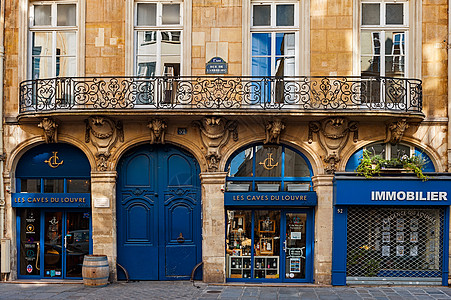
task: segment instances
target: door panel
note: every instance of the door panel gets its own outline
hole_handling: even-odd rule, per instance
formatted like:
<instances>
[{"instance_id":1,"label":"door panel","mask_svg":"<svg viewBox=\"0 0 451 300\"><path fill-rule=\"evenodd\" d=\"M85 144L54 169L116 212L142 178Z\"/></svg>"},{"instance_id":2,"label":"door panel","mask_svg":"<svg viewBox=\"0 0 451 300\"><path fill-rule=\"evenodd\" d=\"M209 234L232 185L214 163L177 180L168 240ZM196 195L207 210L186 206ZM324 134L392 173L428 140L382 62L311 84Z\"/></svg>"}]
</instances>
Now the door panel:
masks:
<instances>
[{"instance_id":1,"label":"door panel","mask_svg":"<svg viewBox=\"0 0 451 300\"><path fill-rule=\"evenodd\" d=\"M89 232L90 213L84 212L67 212L66 217L66 234L65 238L66 260L65 272L67 277L82 277L82 268L84 256L85 255L89 254L90 243Z\"/></svg>"},{"instance_id":2,"label":"door panel","mask_svg":"<svg viewBox=\"0 0 451 300\"><path fill-rule=\"evenodd\" d=\"M137 148L123 158L119 164L117 220L118 232L118 262L128 271L130 279L153 280L188 279L193 268L201 259L200 245L201 241L199 172L198 163L188 154L168 146L157 147L149 145L145 145ZM123 280L124 275L119 272L118 277Z\"/></svg>"},{"instance_id":3,"label":"door panel","mask_svg":"<svg viewBox=\"0 0 451 300\"><path fill-rule=\"evenodd\" d=\"M306 274L305 272L306 266L306 235L307 213L286 213L286 220L285 263L285 277L287 280L298 279L304 279Z\"/></svg>"},{"instance_id":4,"label":"door panel","mask_svg":"<svg viewBox=\"0 0 451 300\"><path fill-rule=\"evenodd\" d=\"M45 229L44 238L44 277L57 277L62 278L63 274L63 258L63 244L62 240L63 212L45 212L44 223Z\"/></svg>"}]
</instances>

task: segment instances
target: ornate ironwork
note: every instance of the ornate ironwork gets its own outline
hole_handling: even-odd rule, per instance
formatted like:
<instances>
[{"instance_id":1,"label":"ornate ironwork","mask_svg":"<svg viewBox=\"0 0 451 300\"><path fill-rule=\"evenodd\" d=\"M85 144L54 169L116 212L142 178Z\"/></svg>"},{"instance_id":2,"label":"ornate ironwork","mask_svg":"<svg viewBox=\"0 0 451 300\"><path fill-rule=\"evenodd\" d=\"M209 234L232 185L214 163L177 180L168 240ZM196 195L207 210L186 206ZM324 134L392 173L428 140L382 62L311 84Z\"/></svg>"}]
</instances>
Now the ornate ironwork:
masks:
<instances>
[{"instance_id":1,"label":"ornate ironwork","mask_svg":"<svg viewBox=\"0 0 451 300\"><path fill-rule=\"evenodd\" d=\"M148 109L168 110L177 109L231 109L256 108L266 110L341 110L422 112L422 84L420 79L377 77L227 77L203 77L82 77L40 79L24 81L20 85L19 113L34 112L44 112L66 110L82 110L117 109L125 110Z\"/></svg>"}]
</instances>

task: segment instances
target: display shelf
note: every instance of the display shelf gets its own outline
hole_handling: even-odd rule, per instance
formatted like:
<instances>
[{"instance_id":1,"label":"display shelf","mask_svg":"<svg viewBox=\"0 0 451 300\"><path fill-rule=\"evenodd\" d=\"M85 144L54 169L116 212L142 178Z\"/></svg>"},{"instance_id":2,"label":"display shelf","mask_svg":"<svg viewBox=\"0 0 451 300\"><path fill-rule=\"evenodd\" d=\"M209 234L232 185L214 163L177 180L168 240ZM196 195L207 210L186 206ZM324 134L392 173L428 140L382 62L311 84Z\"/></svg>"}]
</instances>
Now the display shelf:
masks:
<instances>
[{"instance_id":1,"label":"display shelf","mask_svg":"<svg viewBox=\"0 0 451 300\"><path fill-rule=\"evenodd\" d=\"M254 259L254 277L257 278L279 278L279 257L277 256L255 256Z\"/></svg>"},{"instance_id":2,"label":"display shelf","mask_svg":"<svg viewBox=\"0 0 451 300\"><path fill-rule=\"evenodd\" d=\"M254 278L279 278L279 256L254 256ZM251 278L251 256L228 256L228 278Z\"/></svg>"},{"instance_id":3,"label":"display shelf","mask_svg":"<svg viewBox=\"0 0 451 300\"><path fill-rule=\"evenodd\" d=\"M229 272L228 277L231 278L250 278L251 276L251 257L249 256L229 256L228 259L229 268Z\"/></svg>"}]
</instances>

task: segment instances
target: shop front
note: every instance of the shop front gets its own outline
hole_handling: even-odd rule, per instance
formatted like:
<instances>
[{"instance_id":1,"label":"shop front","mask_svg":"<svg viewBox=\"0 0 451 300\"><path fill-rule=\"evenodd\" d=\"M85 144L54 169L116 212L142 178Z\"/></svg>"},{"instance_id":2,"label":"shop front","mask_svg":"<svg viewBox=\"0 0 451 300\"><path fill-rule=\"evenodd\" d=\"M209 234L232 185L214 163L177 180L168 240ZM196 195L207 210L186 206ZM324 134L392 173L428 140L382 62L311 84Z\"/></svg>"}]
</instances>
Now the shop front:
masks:
<instances>
[{"instance_id":1,"label":"shop front","mask_svg":"<svg viewBox=\"0 0 451 300\"><path fill-rule=\"evenodd\" d=\"M316 193L311 190L311 167L305 157L300 153L285 146L255 145L240 151L233 157L228 165L227 189L225 193L226 229L226 273L227 281L272 282L313 282L313 251L314 211L317 201Z\"/></svg>"},{"instance_id":2,"label":"shop front","mask_svg":"<svg viewBox=\"0 0 451 300\"><path fill-rule=\"evenodd\" d=\"M449 210L451 190L451 177L437 173L425 181L406 175L367 179L344 173L335 175L334 191L333 250L332 285L361 284L411 284L448 285L449 219Z\"/></svg>"},{"instance_id":3,"label":"shop front","mask_svg":"<svg viewBox=\"0 0 451 300\"><path fill-rule=\"evenodd\" d=\"M16 211L17 265L18 278L36 279L45 278L78 279L82 278L82 267L84 255L92 253L91 224L90 165L83 153L77 148L64 144L50 144L36 147L30 150L21 157L16 169L16 193L11 194L11 205Z\"/></svg>"}]
</instances>

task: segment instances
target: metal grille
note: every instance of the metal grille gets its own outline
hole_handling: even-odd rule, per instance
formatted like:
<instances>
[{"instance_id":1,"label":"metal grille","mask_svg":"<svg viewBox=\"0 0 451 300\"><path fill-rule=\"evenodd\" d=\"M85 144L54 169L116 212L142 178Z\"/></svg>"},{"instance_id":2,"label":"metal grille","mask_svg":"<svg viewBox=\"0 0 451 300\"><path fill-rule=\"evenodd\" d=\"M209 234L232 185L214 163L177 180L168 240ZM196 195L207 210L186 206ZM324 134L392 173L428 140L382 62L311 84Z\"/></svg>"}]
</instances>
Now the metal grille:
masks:
<instances>
[{"instance_id":1,"label":"metal grille","mask_svg":"<svg viewBox=\"0 0 451 300\"><path fill-rule=\"evenodd\" d=\"M426 208L419 209L415 208L373 207L350 207L348 211L347 263L347 276L364 277L441 277L441 273L443 253L443 231L444 213L443 209L437 208L432 209Z\"/></svg>"}]
</instances>

